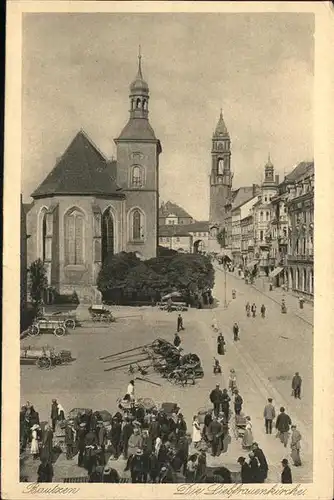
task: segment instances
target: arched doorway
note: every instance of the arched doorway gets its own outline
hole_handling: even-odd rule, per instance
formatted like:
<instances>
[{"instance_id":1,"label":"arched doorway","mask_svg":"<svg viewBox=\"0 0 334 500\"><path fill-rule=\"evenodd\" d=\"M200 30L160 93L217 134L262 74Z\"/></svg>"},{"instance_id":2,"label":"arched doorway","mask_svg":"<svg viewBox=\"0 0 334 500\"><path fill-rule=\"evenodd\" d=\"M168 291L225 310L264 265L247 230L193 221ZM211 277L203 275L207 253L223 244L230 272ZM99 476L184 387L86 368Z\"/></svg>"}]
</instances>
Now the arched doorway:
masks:
<instances>
[{"instance_id":1,"label":"arched doorway","mask_svg":"<svg viewBox=\"0 0 334 500\"><path fill-rule=\"evenodd\" d=\"M205 249L205 246L203 241L201 240L196 240L194 244L194 253L203 253Z\"/></svg>"},{"instance_id":2,"label":"arched doorway","mask_svg":"<svg viewBox=\"0 0 334 500\"><path fill-rule=\"evenodd\" d=\"M102 220L102 264L108 256L114 254L114 221L112 213L110 207L103 213Z\"/></svg>"}]
</instances>

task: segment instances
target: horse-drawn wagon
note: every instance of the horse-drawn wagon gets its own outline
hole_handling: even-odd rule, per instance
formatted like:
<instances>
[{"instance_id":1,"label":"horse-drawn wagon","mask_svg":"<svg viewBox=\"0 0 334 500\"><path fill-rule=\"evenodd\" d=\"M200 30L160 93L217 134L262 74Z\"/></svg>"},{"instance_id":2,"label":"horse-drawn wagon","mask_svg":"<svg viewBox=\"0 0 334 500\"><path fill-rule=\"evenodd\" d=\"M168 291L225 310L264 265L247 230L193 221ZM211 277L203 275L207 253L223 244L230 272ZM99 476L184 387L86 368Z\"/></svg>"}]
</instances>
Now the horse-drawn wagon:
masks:
<instances>
[{"instance_id":1,"label":"horse-drawn wagon","mask_svg":"<svg viewBox=\"0 0 334 500\"><path fill-rule=\"evenodd\" d=\"M57 319L49 316L35 319L33 323L28 330L28 335L31 337L35 337L45 332L53 332L54 335L58 337L63 337L67 332L67 330L64 319Z\"/></svg>"},{"instance_id":2,"label":"horse-drawn wagon","mask_svg":"<svg viewBox=\"0 0 334 500\"><path fill-rule=\"evenodd\" d=\"M108 310L105 306L101 305L93 305L88 309L91 316L93 322L103 322L108 323L115 322L115 318L112 314L110 310Z\"/></svg>"},{"instance_id":3,"label":"horse-drawn wagon","mask_svg":"<svg viewBox=\"0 0 334 500\"><path fill-rule=\"evenodd\" d=\"M62 350L57 353L55 349L46 346L41 348L36 348L28 346L20 349L20 364L25 365L30 365L35 364L38 368L43 369L49 369L53 366L64 364L71 362L73 359L70 351L66 350Z\"/></svg>"}]
</instances>

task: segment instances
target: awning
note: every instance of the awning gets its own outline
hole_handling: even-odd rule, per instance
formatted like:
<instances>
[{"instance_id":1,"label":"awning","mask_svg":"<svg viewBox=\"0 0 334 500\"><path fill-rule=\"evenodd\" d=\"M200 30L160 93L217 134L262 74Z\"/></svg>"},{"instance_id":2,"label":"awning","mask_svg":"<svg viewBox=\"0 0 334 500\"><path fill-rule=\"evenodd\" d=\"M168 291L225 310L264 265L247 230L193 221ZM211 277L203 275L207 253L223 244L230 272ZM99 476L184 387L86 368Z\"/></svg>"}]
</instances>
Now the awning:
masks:
<instances>
[{"instance_id":1,"label":"awning","mask_svg":"<svg viewBox=\"0 0 334 500\"><path fill-rule=\"evenodd\" d=\"M254 260L250 262L246 265L247 268L251 268L255 266L257 263L258 265L258 260Z\"/></svg>"},{"instance_id":2,"label":"awning","mask_svg":"<svg viewBox=\"0 0 334 500\"><path fill-rule=\"evenodd\" d=\"M277 276L283 269L282 267L278 267L276 268L272 271L269 273L269 277L271 278Z\"/></svg>"}]
</instances>

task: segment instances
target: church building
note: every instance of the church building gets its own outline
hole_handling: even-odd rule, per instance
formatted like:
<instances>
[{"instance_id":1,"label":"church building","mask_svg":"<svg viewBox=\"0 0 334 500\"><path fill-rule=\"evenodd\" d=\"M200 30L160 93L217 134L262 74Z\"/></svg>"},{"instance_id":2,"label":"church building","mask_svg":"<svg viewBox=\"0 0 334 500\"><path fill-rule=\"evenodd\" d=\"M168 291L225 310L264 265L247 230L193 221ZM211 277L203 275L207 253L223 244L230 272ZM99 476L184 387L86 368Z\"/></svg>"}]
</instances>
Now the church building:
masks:
<instances>
[{"instance_id":1,"label":"church building","mask_svg":"<svg viewBox=\"0 0 334 500\"><path fill-rule=\"evenodd\" d=\"M117 160L109 160L97 147L83 130L79 131L46 178L32 194L33 203L27 215L27 232L28 236L27 265L39 258L43 261L47 272L49 286L56 289L59 294L70 294L76 291L81 302L92 302L96 293L96 281L101 266L108 255L123 251L136 253L140 258L147 259L156 256L158 241L159 185L159 155L163 149L149 122L149 88L142 75L140 55L137 76L130 86L129 105L129 120L115 141L117 152Z\"/></svg>"}]
</instances>

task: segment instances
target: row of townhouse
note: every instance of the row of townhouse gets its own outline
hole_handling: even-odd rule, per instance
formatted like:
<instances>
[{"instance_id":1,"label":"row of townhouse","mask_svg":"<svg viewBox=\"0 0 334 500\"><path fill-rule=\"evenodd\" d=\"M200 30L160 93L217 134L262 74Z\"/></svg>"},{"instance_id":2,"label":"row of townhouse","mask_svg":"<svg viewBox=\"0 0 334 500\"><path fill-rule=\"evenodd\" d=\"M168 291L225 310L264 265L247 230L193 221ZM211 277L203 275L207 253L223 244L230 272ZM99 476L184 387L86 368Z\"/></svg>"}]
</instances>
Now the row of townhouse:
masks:
<instances>
[{"instance_id":1,"label":"row of townhouse","mask_svg":"<svg viewBox=\"0 0 334 500\"><path fill-rule=\"evenodd\" d=\"M278 175L274 176L274 168L269 157L265 170L264 180L259 190L240 205L232 209L231 234L232 232L231 251L234 264L244 269L250 270L256 267L260 275L267 275L277 287L284 285L288 289L311 298L313 297L314 282L313 259L314 207L314 162L301 162L279 183Z\"/></svg>"}]
</instances>

